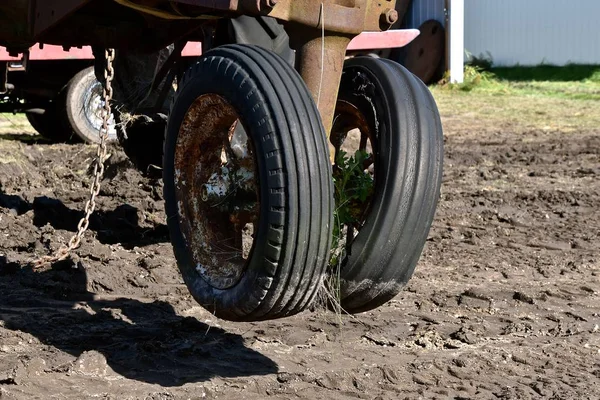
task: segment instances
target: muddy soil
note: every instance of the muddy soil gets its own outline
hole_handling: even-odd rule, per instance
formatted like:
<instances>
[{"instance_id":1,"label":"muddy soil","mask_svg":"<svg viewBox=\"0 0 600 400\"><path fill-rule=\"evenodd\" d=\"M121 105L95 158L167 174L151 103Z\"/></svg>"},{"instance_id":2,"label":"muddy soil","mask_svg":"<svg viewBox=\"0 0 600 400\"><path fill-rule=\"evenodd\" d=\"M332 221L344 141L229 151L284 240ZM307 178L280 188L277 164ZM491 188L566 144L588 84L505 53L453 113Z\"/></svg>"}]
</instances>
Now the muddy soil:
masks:
<instances>
[{"instance_id":1,"label":"muddy soil","mask_svg":"<svg viewBox=\"0 0 600 400\"><path fill-rule=\"evenodd\" d=\"M420 264L408 287L394 300L375 311L350 317L317 310L282 320L259 323L231 323L216 319L192 301L176 268L164 220L161 182L141 177L115 147L91 228L73 259L38 272L31 269L29 261L57 249L75 230L87 194L87 166L95 149L81 145L50 145L19 128L4 127L0 139L0 399L266 399L405 399L433 398L472 399L600 399L600 131L520 131L509 126L470 129L451 117L444 120L446 132L445 174L440 206Z\"/></svg>"}]
</instances>

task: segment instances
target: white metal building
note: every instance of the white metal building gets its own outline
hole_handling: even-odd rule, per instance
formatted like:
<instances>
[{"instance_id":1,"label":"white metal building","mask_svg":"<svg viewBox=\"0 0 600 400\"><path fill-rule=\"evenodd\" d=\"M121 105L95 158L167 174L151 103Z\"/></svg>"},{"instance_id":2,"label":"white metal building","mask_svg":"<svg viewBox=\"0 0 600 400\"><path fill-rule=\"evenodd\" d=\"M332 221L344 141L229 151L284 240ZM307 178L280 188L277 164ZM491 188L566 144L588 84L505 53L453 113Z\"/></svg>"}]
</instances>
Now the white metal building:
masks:
<instances>
[{"instance_id":1,"label":"white metal building","mask_svg":"<svg viewBox=\"0 0 600 400\"><path fill-rule=\"evenodd\" d=\"M501 66L550 64L555 65L562 65L570 63L583 64L600 64L600 0L465 0L465 21L464 30L466 50L476 56L489 52L493 59L494 65Z\"/></svg>"},{"instance_id":2,"label":"white metal building","mask_svg":"<svg viewBox=\"0 0 600 400\"><path fill-rule=\"evenodd\" d=\"M544 64L563 65L571 63L580 64L600 64L600 0L413 0L405 20L407 28L417 28L428 19L436 19L446 26L448 42L448 55L453 81L462 81L462 64L467 52L476 56L491 56L495 66L534 65Z\"/></svg>"}]
</instances>

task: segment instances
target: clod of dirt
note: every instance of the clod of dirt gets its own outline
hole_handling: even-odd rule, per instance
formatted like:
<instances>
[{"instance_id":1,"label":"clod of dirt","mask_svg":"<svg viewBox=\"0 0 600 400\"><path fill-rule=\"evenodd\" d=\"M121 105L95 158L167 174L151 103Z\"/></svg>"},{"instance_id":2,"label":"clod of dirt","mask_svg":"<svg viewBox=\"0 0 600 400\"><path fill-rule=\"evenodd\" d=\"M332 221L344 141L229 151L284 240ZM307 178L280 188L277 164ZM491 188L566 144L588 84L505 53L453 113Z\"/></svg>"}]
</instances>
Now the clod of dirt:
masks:
<instances>
[{"instance_id":1,"label":"clod of dirt","mask_svg":"<svg viewBox=\"0 0 600 400\"><path fill-rule=\"evenodd\" d=\"M522 292L517 291L517 292L514 293L513 298L515 300L530 304L534 304L535 303L534 299L530 296Z\"/></svg>"},{"instance_id":2,"label":"clod of dirt","mask_svg":"<svg viewBox=\"0 0 600 400\"><path fill-rule=\"evenodd\" d=\"M41 358L37 357L32 359L28 362L26 366L28 375L31 377L34 376L39 376L44 374L47 367L46 361Z\"/></svg>"},{"instance_id":3,"label":"clod of dirt","mask_svg":"<svg viewBox=\"0 0 600 400\"><path fill-rule=\"evenodd\" d=\"M502 331L504 335L530 335L533 331L533 327L531 323L527 322L520 321L518 322L512 322L505 326Z\"/></svg>"},{"instance_id":4,"label":"clod of dirt","mask_svg":"<svg viewBox=\"0 0 600 400\"><path fill-rule=\"evenodd\" d=\"M148 271L161 267L162 263L163 262L159 259L152 257L140 257L138 261L138 265L142 268Z\"/></svg>"},{"instance_id":5,"label":"clod of dirt","mask_svg":"<svg viewBox=\"0 0 600 400\"><path fill-rule=\"evenodd\" d=\"M74 361L73 369L77 372L86 375L97 377L102 377L106 376L109 371L109 369L105 355L93 350L84 352Z\"/></svg>"},{"instance_id":6,"label":"clod of dirt","mask_svg":"<svg viewBox=\"0 0 600 400\"><path fill-rule=\"evenodd\" d=\"M418 333L415 335L416 337L412 342L408 342L407 345L409 347L420 347L427 350L442 349L459 349L462 345L459 341L449 338L445 338L438 332L434 330L427 330L427 331Z\"/></svg>"},{"instance_id":7,"label":"clod of dirt","mask_svg":"<svg viewBox=\"0 0 600 400\"><path fill-rule=\"evenodd\" d=\"M435 386L435 382L433 380L420 375L413 375L413 377L412 377L414 382L420 385L431 387Z\"/></svg>"},{"instance_id":8,"label":"clod of dirt","mask_svg":"<svg viewBox=\"0 0 600 400\"><path fill-rule=\"evenodd\" d=\"M458 298L458 304L465 307L476 308L480 308L485 309L490 308L493 302L493 298L491 297L481 289L474 288L470 288L462 293Z\"/></svg>"},{"instance_id":9,"label":"clod of dirt","mask_svg":"<svg viewBox=\"0 0 600 400\"><path fill-rule=\"evenodd\" d=\"M472 375L472 372L468 371L462 371L464 370L458 368L454 368L449 366L447 370L450 375L456 378L463 380L467 380L471 379Z\"/></svg>"},{"instance_id":10,"label":"clod of dirt","mask_svg":"<svg viewBox=\"0 0 600 400\"><path fill-rule=\"evenodd\" d=\"M286 383L295 380L299 379L298 378L297 374L294 374L285 372L281 372L277 374L277 381L281 383Z\"/></svg>"},{"instance_id":11,"label":"clod of dirt","mask_svg":"<svg viewBox=\"0 0 600 400\"><path fill-rule=\"evenodd\" d=\"M392 347L396 346L396 343L384 337L378 337L370 333L365 334L361 337L366 340L366 341L374 344L377 345L385 347Z\"/></svg>"},{"instance_id":12,"label":"clod of dirt","mask_svg":"<svg viewBox=\"0 0 600 400\"><path fill-rule=\"evenodd\" d=\"M479 339L475 333L463 327L462 327L457 331L455 332L450 335L450 338L457 340L463 343L472 345L478 343Z\"/></svg>"}]
</instances>

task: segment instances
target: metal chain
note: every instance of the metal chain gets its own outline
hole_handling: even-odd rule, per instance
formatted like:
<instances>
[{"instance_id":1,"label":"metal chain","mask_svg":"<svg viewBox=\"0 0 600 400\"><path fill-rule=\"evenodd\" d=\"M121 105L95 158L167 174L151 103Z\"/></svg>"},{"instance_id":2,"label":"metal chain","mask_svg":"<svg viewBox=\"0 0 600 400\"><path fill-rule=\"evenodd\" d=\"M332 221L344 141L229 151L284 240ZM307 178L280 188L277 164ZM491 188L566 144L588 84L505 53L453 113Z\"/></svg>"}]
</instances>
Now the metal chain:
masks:
<instances>
[{"instance_id":1,"label":"metal chain","mask_svg":"<svg viewBox=\"0 0 600 400\"><path fill-rule=\"evenodd\" d=\"M112 83L114 76L113 62L115 58L115 53L114 49L107 49L105 52L106 66L104 73L105 82L104 83L103 94L104 106L102 112L102 126L99 132L100 140L97 147L97 154L94 161L93 180L90 189L90 196L84 208L85 216L79 221L77 232L72 236L67 244L62 246L54 255L41 257L34 264L34 268L40 268L53 263L64 260L69 257L71 251L79 247L84 234L89 226L89 220L96 207L96 198L100 191L101 183L105 168L104 162L108 159L107 150L108 126L111 115L111 109L110 105L113 95Z\"/></svg>"}]
</instances>

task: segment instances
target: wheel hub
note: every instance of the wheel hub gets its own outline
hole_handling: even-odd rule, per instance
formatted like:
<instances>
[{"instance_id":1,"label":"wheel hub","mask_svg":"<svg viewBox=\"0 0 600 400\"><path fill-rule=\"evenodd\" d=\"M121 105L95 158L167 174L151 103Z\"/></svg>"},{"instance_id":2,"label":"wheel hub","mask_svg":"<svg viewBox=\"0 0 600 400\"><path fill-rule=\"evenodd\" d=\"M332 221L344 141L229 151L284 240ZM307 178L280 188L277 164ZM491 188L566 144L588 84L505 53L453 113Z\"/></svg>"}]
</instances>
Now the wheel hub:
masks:
<instances>
[{"instance_id":1,"label":"wheel hub","mask_svg":"<svg viewBox=\"0 0 600 400\"><path fill-rule=\"evenodd\" d=\"M254 152L250 141L238 119L237 113L225 99L215 94L207 94L199 97L188 110L180 127L175 154L175 183L178 206L179 222L197 272L212 286L218 289L226 289L235 285L243 275L252 250L253 238L259 215L259 197Z\"/></svg>"},{"instance_id":2,"label":"wheel hub","mask_svg":"<svg viewBox=\"0 0 600 400\"><path fill-rule=\"evenodd\" d=\"M92 85L90 86L85 94L83 114L89 123L98 133L98 136L103 122L102 115L102 111L104 107L104 102L102 99L102 84L97 81ZM117 136L116 134L114 117L112 114L109 119L108 136L108 140L116 140Z\"/></svg>"}]
</instances>

